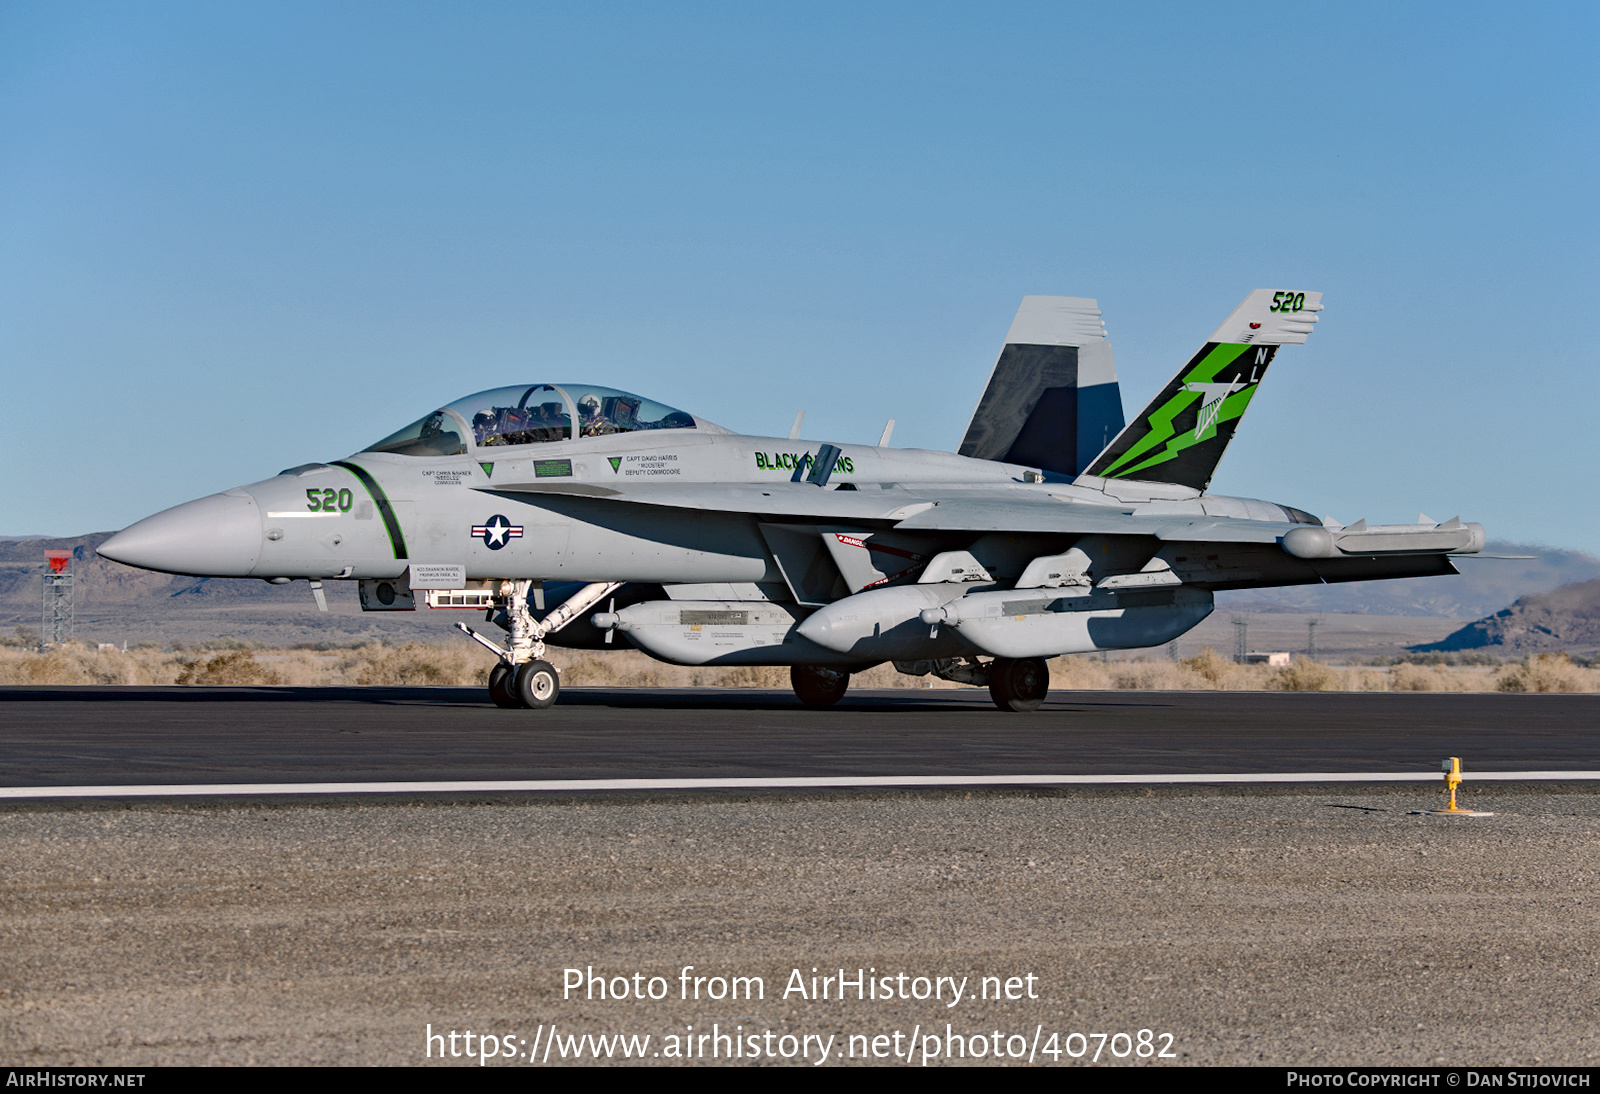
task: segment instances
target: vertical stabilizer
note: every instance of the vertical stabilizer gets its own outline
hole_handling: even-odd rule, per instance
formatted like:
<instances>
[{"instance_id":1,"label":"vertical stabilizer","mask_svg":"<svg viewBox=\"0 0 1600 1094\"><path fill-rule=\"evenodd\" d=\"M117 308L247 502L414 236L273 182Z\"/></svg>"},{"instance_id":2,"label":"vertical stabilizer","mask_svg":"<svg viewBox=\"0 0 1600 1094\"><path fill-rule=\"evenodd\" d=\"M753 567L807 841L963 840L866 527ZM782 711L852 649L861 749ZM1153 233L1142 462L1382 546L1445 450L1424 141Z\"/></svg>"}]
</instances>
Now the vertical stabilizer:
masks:
<instances>
[{"instance_id":1,"label":"vertical stabilizer","mask_svg":"<svg viewBox=\"0 0 1600 1094\"><path fill-rule=\"evenodd\" d=\"M1124 418L1111 345L1106 339L1100 310L1094 299L1053 296L1025 296L958 450L961 455L1028 466L1069 477L1076 476L1123 427Z\"/></svg>"},{"instance_id":2,"label":"vertical stabilizer","mask_svg":"<svg viewBox=\"0 0 1600 1094\"><path fill-rule=\"evenodd\" d=\"M1252 292L1146 408L1091 462L1084 479L1121 479L1170 483L1205 491L1279 345L1305 343L1322 308L1321 293L1263 289Z\"/></svg>"}]
</instances>

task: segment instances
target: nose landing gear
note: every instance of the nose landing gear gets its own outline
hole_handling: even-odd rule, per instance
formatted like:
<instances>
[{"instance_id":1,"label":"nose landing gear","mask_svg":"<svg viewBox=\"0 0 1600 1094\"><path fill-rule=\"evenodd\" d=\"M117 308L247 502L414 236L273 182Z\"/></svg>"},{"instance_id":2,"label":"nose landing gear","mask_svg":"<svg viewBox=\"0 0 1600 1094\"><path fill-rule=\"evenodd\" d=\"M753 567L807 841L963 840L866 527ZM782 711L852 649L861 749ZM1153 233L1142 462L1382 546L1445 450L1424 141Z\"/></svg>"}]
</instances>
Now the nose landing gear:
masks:
<instances>
[{"instance_id":1,"label":"nose landing gear","mask_svg":"<svg viewBox=\"0 0 1600 1094\"><path fill-rule=\"evenodd\" d=\"M502 610L503 621L494 620L510 632L509 647L503 647L479 634L461 622L454 626L500 658L488 674L489 697L497 707L543 709L552 706L559 696L560 686L558 671L543 658L545 636L557 631L618 587L620 583L596 583L587 586L541 620L535 620L528 608L527 599L532 583L526 580L500 581L494 605Z\"/></svg>"},{"instance_id":2,"label":"nose landing gear","mask_svg":"<svg viewBox=\"0 0 1600 1094\"><path fill-rule=\"evenodd\" d=\"M520 701L520 705L530 709L543 709L553 705L559 694L560 687L557 673L553 666L542 660L535 660L519 666L515 675L514 690Z\"/></svg>"},{"instance_id":3,"label":"nose landing gear","mask_svg":"<svg viewBox=\"0 0 1600 1094\"><path fill-rule=\"evenodd\" d=\"M490 696L496 706L505 709L521 708L522 704L513 687L515 673L513 667L504 661L497 661L490 671L488 678L488 688Z\"/></svg>"},{"instance_id":4,"label":"nose landing gear","mask_svg":"<svg viewBox=\"0 0 1600 1094\"><path fill-rule=\"evenodd\" d=\"M534 660L514 668L506 662L500 661L490 670L488 683L489 695L496 706L505 709L543 709L553 705L559 696L560 686L558 671L546 661Z\"/></svg>"}]
</instances>

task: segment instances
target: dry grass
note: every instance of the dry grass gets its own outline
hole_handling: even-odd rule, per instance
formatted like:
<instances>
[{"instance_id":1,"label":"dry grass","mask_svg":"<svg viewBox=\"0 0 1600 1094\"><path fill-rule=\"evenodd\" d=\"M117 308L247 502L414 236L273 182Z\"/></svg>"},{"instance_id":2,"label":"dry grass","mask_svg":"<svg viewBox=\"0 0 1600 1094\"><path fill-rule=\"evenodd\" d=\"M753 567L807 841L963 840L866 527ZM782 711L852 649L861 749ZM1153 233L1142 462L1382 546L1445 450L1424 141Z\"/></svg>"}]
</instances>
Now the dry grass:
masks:
<instances>
[{"instance_id":1,"label":"dry grass","mask_svg":"<svg viewBox=\"0 0 1600 1094\"><path fill-rule=\"evenodd\" d=\"M273 685L285 683L280 675L257 662L251 652L246 650L234 650L186 663L178 673L175 682L181 685L203 685L216 686L239 685Z\"/></svg>"},{"instance_id":2,"label":"dry grass","mask_svg":"<svg viewBox=\"0 0 1600 1094\"><path fill-rule=\"evenodd\" d=\"M360 652L368 655L360 661L354 682L364 685L413 686L445 686L476 683L484 679L493 661L480 650L468 647L463 643L446 646L436 646L412 642L397 647L365 647Z\"/></svg>"},{"instance_id":3,"label":"dry grass","mask_svg":"<svg viewBox=\"0 0 1600 1094\"><path fill-rule=\"evenodd\" d=\"M1533 655L1518 663L1505 666L1494 674L1494 687L1503 692L1586 692L1595 690L1596 671L1575 666L1565 653Z\"/></svg>"},{"instance_id":4,"label":"dry grass","mask_svg":"<svg viewBox=\"0 0 1600 1094\"><path fill-rule=\"evenodd\" d=\"M434 645L413 642L397 646L373 645L339 650L234 650L191 654L155 650L95 651L74 643L42 653L12 647L0 648L0 685L295 685L475 686L482 684L492 663L488 654L466 643ZM1427 666L1405 663L1388 668L1339 668L1301 659L1285 667L1234 664L1207 647L1198 656L1181 661L1142 659L1103 662L1095 656L1067 656L1050 662L1053 690L1198 690L1547 692L1600 692L1600 671L1575 665L1564 655L1538 655L1492 670L1476 666ZM663 664L633 650L595 652L555 650L551 655L565 686L788 688L787 667L688 667ZM964 686L928 677L910 677L884 664L854 675L853 688L958 688Z\"/></svg>"}]
</instances>

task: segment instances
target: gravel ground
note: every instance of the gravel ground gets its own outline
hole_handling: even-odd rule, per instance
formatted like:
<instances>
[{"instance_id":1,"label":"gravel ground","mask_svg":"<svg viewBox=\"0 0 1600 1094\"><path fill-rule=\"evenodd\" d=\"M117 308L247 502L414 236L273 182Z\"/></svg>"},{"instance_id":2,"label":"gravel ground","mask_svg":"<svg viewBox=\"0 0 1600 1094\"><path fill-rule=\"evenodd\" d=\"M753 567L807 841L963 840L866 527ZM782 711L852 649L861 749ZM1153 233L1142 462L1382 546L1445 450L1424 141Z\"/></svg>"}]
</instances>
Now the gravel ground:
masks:
<instances>
[{"instance_id":1,"label":"gravel ground","mask_svg":"<svg viewBox=\"0 0 1600 1094\"><path fill-rule=\"evenodd\" d=\"M1008 1051L1082 1047L1067 1034L1170 1033L1174 1058L1123 1063L1591 1065L1600 1060L1596 1023L1600 798L1589 789L1492 787L1463 798L1494 817L1436 819L1407 812L1439 804L1433 788L849 794L569 800L222 802L11 806L0 812L0 1065L426 1064L425 1029L495 1034L495 1045L519 1055L573 1033L652 1035L649 1051L672 1050L668 1035L753 1032L763 1051L797 1047L779 1036L833 1038L831 1063L895 1044L904 1054L912 1031L981 1035L963 1048ZM967 978L966 998L923 1001L784 997L793 969L820 977L841 967L892 975ZM608 976L661 976L665 1000L562 998L563 969L591 967ZM683 965L695 976L762 976L764 1000L680 1000ZM973 999L984 977L1015 978L1016 1000Z\"/></svg>"}]
</instances>

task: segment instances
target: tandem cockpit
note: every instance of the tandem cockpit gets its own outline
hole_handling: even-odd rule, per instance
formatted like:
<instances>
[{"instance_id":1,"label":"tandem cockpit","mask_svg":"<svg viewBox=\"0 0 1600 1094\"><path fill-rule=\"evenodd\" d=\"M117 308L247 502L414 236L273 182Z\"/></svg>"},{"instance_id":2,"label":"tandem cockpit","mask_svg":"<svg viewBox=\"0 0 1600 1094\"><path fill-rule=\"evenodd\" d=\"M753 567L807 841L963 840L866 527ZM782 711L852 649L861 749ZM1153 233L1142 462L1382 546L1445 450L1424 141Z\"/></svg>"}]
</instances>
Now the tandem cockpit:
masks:
<instances>
[{"instance_id":1,"label":"tandem cockpit","mask_svg":"<svg viewBox=\"0 0 1600 1094\"><path fill-rule=\"evenodd\" d=\"M689 414L635 394L599 386L571 384L535 384L497 388L467 396L437 410L367 448L367 452L436 457L466 454L470 446L480 449L557 442L650 430L701 430L711 425Z\"/></svg>"}]
</instances>

